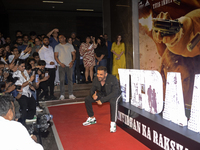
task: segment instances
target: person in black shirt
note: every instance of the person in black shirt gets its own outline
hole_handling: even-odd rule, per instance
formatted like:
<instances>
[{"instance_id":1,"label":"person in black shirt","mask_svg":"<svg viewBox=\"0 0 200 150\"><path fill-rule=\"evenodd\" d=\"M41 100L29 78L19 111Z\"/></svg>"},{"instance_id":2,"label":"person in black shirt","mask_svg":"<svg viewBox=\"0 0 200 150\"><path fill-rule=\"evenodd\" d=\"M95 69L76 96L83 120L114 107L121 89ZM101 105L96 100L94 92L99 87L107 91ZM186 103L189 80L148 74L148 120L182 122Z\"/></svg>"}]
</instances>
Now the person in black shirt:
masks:
<instances>
[{"instance_id":1,"label":"person in black shirt","mask_svg":"<svg viewBox=\"0 0 200 150\"><path fill-rule=\"evenodd\" d=\"M100 66L105 66L106 68L107 64L107 60L108 52L107 48L105 44L105 40L101 37L100 36L97 40L97 48L93 51L95 52L96 64L96 68L98 68Z\"/></svg>"},{"instance_id":2,"label":"person in black shirt","mask_svg":"<svg viewBox=\"0 0 200 150\"><path fill-rule=\"evenodd\" d=\"M95 117L94 116L93 108L92 107L92 103L96 103L95 102L99 105L101 105L106 102L109 102L110 104L110 110L111 116L110 121L111 119L110 128L110 132L116 132L116 123L117 117L118 103L121 99L121 91L120 91L118 82L116 77L112 75L107 73L107 68L103 66L101 66L97 68L97 77L94 78L90 92L90 95L85 98L85 104L88 116L89 116L87 120L83 123L83 126L87 126L89 125L96 124L97 122Z\"/></svg>"},{"instance_id":3,"label":"person in black shirt","mask_svg":"<svg viewBox=\"0 0 200 150\"><path fill-rule=\"evenodd\" d=\"M71 34L72 42L72 46L73 44L75 51L76 49L76 73L75 73L77 77L77 82L80 83L80 66L79 68L80 64L80 55L79 48L81 44L79 39L76 37L76 33L74 32L72 32Z\"/></svg>"}]
</instances>

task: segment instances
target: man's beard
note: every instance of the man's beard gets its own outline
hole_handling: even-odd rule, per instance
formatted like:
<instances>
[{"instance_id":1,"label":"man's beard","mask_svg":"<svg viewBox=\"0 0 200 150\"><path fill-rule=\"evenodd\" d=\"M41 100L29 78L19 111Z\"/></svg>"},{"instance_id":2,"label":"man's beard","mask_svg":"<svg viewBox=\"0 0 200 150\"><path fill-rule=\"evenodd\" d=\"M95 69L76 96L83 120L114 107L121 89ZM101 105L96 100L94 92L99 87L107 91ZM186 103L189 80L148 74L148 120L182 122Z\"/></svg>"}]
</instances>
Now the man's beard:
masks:
<instances>
[{"instance_id":1,"label":"man's beard","mask_svg":"<svg viewBox=\"0 0 200 150\"><path fill-rule=\"evenodd\" d=\"M48 44L43 43L43 45L48 47L49 46L49 42Z\"/></svg>"},{"instance_id":2,"label":"man's beard","mask_svg":"<svg viewBox=\"0 0 200 150\"><path fill-rule=\"evenodd\" d=\"M100 82L105 80L106 78L106 76L102 77L104 78L98 78L98 82L99 80Z\"/></svg>"}]
</instances>

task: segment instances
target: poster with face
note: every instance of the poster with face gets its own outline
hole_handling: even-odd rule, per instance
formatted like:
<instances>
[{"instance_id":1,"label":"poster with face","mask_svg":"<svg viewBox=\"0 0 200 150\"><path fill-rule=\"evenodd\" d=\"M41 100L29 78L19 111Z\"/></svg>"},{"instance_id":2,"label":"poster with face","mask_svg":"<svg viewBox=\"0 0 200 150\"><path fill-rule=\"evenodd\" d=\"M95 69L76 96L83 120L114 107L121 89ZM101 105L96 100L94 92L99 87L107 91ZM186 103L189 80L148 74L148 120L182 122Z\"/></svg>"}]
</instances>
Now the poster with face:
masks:
<instances>
[{"instance_id":1,"label":"poster with face","mask_svg":"<svg viewBox=\"0 0 200 150\"><path fill-rule=\"evenodd\" d=\"M181 74L181 78L183 93L184 103L186 107L190 108L191 106L192 97L194 81L195 74L199 74L200 72L200 18L200 2L196 0L141 0L138 5L139 9L139 34L140 64L140 69L151 70L156 70L160 72L163 80L163 91L166 91L167 72L178 72Z\"/></svg>"}]
</instances>

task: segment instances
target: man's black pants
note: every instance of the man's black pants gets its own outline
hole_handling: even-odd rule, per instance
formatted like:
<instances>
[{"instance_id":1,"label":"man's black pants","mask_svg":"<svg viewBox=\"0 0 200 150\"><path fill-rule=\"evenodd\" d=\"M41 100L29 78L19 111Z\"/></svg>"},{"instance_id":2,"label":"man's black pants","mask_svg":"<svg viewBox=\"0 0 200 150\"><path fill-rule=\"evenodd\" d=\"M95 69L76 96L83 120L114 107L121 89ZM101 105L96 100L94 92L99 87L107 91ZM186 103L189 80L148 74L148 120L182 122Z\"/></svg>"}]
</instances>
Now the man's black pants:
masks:
<instances>
[{"instance_id":1,"label":"man's black pants","mask_svg":"<svg viewBox=\"0 0 200 150\"><path fill-rule=\"evenodd\" d=\"M108 101L106 101L110 103L110 105L111 121L114 122L116 122L117 118L118 103L121 99L121 94L120 96L112 98ZM89 118L90 117L94 116L93 108L92 107L92 103L96 102L96 100L95 102L91 96L87 96L85 99L85 104Z\"/></svg>"},{"instance_id":2,"label":"man's black pants","mask_svg":"<svg viewBox=\"0 0 200 150\"><path fill-rule=\"evenodd\" d=\"M54 68L48 68L48 73L49 71L48 75L50 76L48 80L47 81L47 86L51 87L50 88L50 96L54 96L54 85L55 77L56 69Z\"/></svg>"},{"instance_id":3,"label":"man's black pants","mask_svg":"<svg viewBox=\"0 0 200 150\"><path fill-rule=\"evenodd\" d=\"M22 95L18 100L20 106L21 112L21 118L19 120L21 123L25 125L25 120L28 119L33 119L33 118L36 113L36 101L33 96L29 97L28 97L24 95Z\"/></svg>"}]
</instances>

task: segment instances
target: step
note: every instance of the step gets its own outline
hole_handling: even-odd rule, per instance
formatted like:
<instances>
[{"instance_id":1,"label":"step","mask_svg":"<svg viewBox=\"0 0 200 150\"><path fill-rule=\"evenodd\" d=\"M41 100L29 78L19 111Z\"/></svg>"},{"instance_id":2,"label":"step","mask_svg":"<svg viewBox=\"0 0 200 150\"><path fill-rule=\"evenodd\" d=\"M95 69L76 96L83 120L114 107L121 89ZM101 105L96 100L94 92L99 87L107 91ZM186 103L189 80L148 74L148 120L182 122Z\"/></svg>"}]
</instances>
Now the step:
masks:
<instances>
[{"instance_id":1,"label":"step","mask_svg":"<svg viewBox=\"0 0 200 150\"><path fill-rule=\"evenodd\" d=\"M78 98L74 99L70 99L58 100L44 101L42 101L44 102L40 101L40 104L47 107L50 106L57 105L61 105L67 103L82 102L84 102L84 98Z\"/></svg>"},{"instance_id":2,"label":"step","mask_svg":"<svg viewBox=\"0 0 200 150\"><path fill-rule=\"evenodd\" d=\"M92 83L88 83L90 84L77 84L73 85L73 91L80 90L86 90L86 89L90 90L92 86ZM60 91L60 86L55 86L54 91ZM68 85L65 85L65 90L68 90Z\"/></svg>"},{"instance_id":3,"label":"step","mask_svg":"<svg viewBox=\"0 0 200 150\"><path fill-rule=\"evenodd\" d=\"M73 91L73 95L74 95L78 98L83 97L84 98L90 94L90 90L75 90L77 91ZM54 95L59 98L60 96L60 91L56 91L55 93L54 91ZM65 93L65 98L68 98L69 94L68 95L68 90L66 90Z\"/></svg>"}]
</instances>

